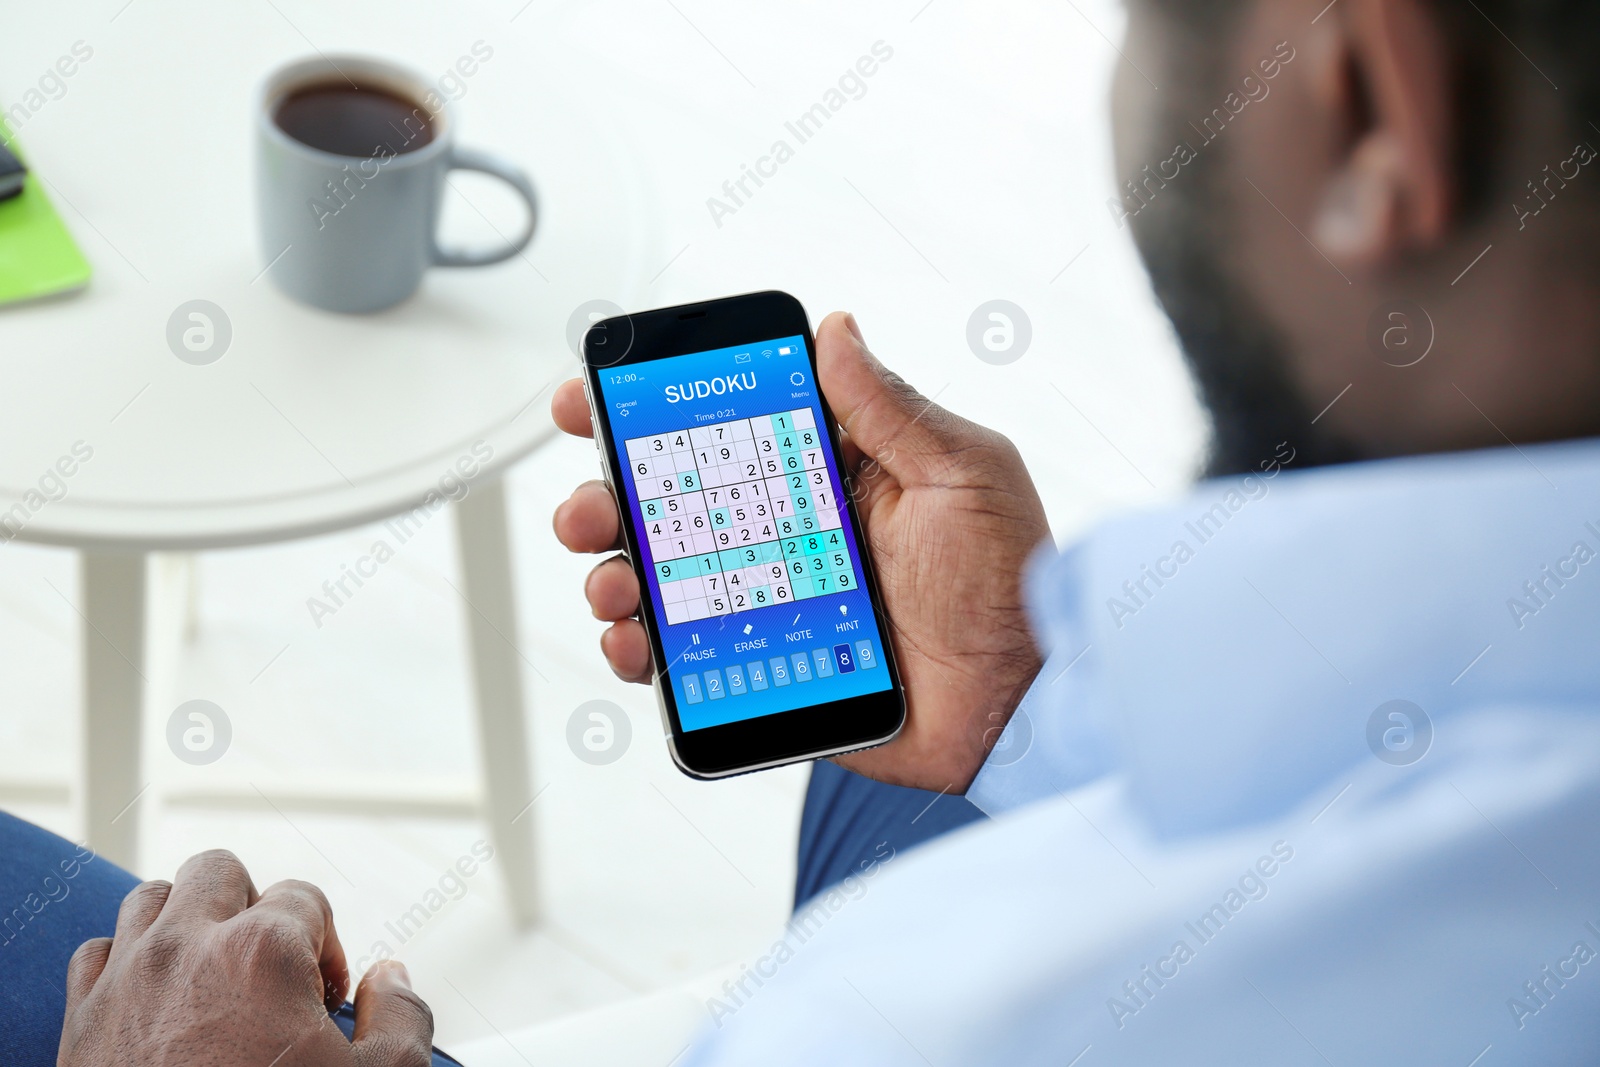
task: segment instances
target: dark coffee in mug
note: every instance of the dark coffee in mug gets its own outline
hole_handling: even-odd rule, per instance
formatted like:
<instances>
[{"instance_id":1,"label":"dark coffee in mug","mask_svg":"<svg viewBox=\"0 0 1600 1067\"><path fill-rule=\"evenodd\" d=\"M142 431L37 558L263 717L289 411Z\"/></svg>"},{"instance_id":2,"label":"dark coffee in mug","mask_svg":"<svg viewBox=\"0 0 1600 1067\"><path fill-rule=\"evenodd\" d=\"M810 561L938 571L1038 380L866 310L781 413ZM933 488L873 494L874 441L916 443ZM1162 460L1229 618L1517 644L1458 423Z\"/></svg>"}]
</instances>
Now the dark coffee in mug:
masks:
<instances>
[{"instance_id":1,"label":"dark coffee in mug","mask_svg":"<svg viewBox=\"0 0 1600 1067\"><path fill-rule=\"evenodd\" d=\"M342 81L309 84L284 95L273 116L276 125L294 139L310 147L337 155L363 158L412 152L427 146L434 140L434 123L430 112L422 105L387 88Z\"/></svg>"}]
</instances>

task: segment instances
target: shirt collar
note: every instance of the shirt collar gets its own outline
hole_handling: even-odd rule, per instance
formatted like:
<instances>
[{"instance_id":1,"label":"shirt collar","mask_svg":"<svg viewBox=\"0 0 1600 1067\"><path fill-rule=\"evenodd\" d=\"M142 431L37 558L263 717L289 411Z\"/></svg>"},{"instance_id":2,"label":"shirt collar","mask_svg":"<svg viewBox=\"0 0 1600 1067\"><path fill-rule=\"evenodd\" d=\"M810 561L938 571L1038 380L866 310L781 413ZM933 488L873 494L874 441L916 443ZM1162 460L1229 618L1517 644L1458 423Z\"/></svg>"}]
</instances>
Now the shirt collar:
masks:
<instances>
[{"instance_id":1,"label":"shirt collar","mask_svg":"<svg viewBox=\"0 0 1600 1067\"><path fill-rule=\"evenodd\" d=\"M1409 701L1433 731L1444 730L1466 708L1572 705L1600 709L1600 439L1375 462L1298 472L1277 466L1254 475L1206 481L1173 505L1108 521L1074 548L1037 560L1028 586L1036 625L1060 662L1071 662L1068 685L1042 679L1034 714L1075 721L1087 747L1104 751L1104 767L1127 775L1132 795L1159 832L1194 832L1274 816L1357 760L1379 758L1368 728L1389 701Z\"/></svg>"}]
</instances>

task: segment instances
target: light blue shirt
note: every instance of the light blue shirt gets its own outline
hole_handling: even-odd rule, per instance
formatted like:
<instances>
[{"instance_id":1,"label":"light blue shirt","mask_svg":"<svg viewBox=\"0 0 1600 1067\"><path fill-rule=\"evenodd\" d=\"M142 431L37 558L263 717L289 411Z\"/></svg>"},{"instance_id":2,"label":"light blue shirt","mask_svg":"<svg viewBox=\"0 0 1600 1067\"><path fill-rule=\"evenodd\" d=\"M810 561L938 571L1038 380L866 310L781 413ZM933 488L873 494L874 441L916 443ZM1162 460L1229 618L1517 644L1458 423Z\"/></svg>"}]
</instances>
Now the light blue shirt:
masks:
<instances>
[{"instance_id":1,"label":"light blue shirt","mask_svg":"<svg viewBox=\"0 0 1600 1067\"><path fill-rule=\"evenodd\" d=\"M699 1064L1045 1065L1171 1064L1418 1065L1592 1064L1600 1060L1600 441L1399 460L1211 481L1171 507L1110 521L1073 548L1039 561L1029 582L1034 617L1052 655L969 795L995 818L898 857L890 854L797 916L738 989L712 1003L715 1024L690 1061Z\"/></svg>"}]
</instances>

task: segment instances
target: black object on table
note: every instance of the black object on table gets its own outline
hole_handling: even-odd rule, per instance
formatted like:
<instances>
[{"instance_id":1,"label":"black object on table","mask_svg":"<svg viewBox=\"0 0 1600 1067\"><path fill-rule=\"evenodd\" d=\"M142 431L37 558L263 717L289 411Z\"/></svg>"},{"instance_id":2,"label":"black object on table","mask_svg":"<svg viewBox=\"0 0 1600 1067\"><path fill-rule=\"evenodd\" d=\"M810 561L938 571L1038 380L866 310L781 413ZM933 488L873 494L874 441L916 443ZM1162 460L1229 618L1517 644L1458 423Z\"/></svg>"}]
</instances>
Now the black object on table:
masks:
<instances>
[{"instance_id":1,"label":"black object on table","mask_svg":"<svg viewBox=\"0 0 1600 1067\"><path fill-rule=\"evenodd\" d=\"M27 172L26 168L4 145L0 145L0 202L21 194Z\"/></svg>"}]
</instances>

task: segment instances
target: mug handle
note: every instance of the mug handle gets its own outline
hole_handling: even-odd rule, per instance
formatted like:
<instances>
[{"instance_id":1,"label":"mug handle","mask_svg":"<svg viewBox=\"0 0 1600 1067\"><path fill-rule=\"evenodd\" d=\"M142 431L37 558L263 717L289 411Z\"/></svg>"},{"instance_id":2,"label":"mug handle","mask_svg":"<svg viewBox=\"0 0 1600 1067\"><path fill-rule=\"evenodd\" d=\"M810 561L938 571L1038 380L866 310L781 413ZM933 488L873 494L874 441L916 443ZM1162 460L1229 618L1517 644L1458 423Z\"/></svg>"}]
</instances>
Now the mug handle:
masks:
<instances>
[{"instance_id":1,"label":"mug handle","mask_svg":"<svg viewBox=\"0 0 1600 1067\"><path fill-rule=\"evenodd\" d=\"M521 169L492 155L474 149L454 148L446 162L447 169L476 171L498 178L512 187L523 198L528 210L527 222L521 233L502 248L477 251L443 249L434 237L432 265L446 267L475 267L499 263L521 253L529 244L534 236L538 219L537 195L529 178Z\"/></svg>"}]
</instances>

